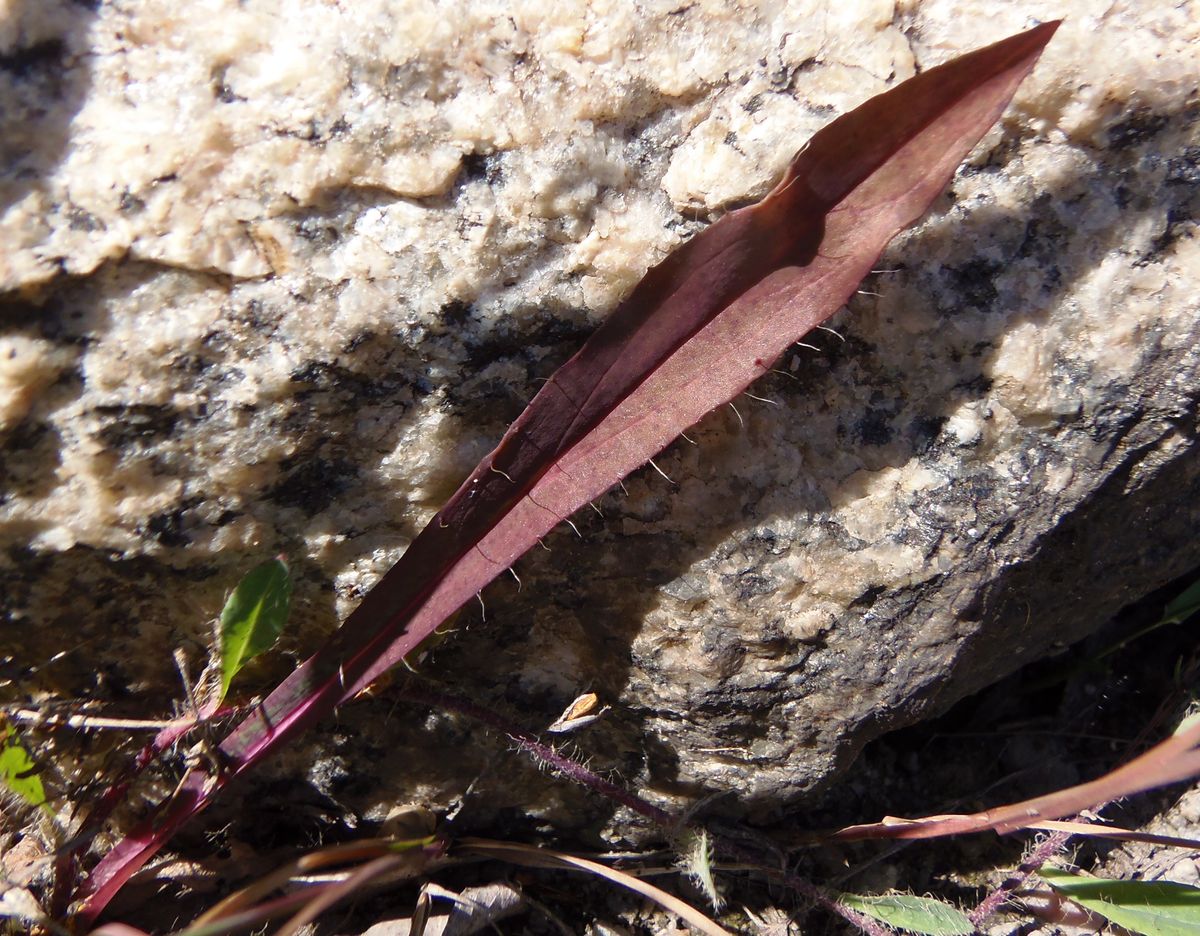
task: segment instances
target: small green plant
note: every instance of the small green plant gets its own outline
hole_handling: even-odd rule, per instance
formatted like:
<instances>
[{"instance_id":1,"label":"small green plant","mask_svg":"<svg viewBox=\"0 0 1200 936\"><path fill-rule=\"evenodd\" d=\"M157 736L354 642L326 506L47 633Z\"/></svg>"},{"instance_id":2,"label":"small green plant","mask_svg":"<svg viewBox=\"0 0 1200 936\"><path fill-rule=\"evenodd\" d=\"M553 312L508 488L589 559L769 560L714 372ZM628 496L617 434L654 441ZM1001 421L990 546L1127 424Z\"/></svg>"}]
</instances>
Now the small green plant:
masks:
<instances>
[{"instance_id":1,"label":"small green plant","mask_svg":"<svg viewBox=\"0 0 1200 936\"><path fill-rule=\"evenodd\" d=\"M290 608L292 582L286 562L282 556L260 564L244 576L228 599L219 618L218 640L220 661L220 688L213 704L218 704L224 699L235 676L252 659L272 647L285 627Z\"/></svg>"},{"instance_id":2,"label":"small green plant","mask_svg":"<svg viewBox=\"0 0 1200 936\"><path fill-rule=\"evenodd\" d=\"M46 794L35 763L11 726L3 725L0 730L0 778L8 790L32 806L41 808L48 813L52 813L47 803Z\"/></svg>"},{"instance_id":3,"label":"small green plant","mask_svg":"<svg viewBox=\"0 0 1200 936\"><path fill-rule=\"evenodd\" d=\"M195 700L185 673L185 691L191 710L183 717L165 721L106 717L89 714L47 715L28 709L16 709L10 716L19 720L51 728L66 727L85 731L108 730L155 730L154 740L144 745L133 760L92 804L89 815L91 828L98 828L127 797L134 780L182 739L198 729L205 732L211 719L234 710L220 708L233 680L246 664L273 645L287 622L293 581L282 556L257 565L238 582L225 604L218 621L212 658L221 681L216 691L203 701ZM15 795L53 815L33 760L11 727L0 721L0 781ZM63 849L60 867L67 868L69 860L87 844L88 835L77 836ZM63 889L72 886L68 878L57 880L53 906L66 907ZM211 745L203 739L196 750L211 754Z\"/></svg>"}]
</instances>

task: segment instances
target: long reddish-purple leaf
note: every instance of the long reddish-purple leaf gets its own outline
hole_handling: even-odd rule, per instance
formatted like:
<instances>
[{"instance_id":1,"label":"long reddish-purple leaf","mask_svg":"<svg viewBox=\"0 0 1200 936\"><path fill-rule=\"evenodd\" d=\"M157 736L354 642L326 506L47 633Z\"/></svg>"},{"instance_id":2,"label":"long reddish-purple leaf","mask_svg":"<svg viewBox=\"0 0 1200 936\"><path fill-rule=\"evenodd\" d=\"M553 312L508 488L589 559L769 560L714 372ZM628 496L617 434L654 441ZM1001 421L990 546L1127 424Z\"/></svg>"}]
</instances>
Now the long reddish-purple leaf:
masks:
<instances>
[{"instance_id":1,"label":"long reddish-purple leaf","mask_svg":"<svg viewBox=\"0 0 1200 936\"><path fill-rule=\"evenodd\" d=\"M441 623L561 521L640 466L713 408L730 400L766 371L785 349L843 306L894 234L916 221L948 183L958 165L998 117L1058 26L1046 24L920 74L823 127L796 156L779 183L763 201L729 214L655 267L573 358L558 370L490 453L323 648L298 668L220 746L230 769L215 778L198 770L188 777L164 814L123 841L98 865L82 891L90 917L181 823L206 805L215 790L412 653Z\"/></svg>"},{"instance_id":2,"label":"long reddish-purple leaf","mask_svg":"<svg viewBox=\"0 0 1200 936\"><path fill-rule=\"evenodd\" d=\"M1048 822L1142 792L1200 776L1200 721L1185 728L1130 762L1092 781L1027 800L975 813L932 816L914 820L890 818L878 823L849 826L823 837L824 841L852 841L866 839L923 839L991 830L1002 834L1026 828L1054 828Z\"/></svg>"}]
</instances>

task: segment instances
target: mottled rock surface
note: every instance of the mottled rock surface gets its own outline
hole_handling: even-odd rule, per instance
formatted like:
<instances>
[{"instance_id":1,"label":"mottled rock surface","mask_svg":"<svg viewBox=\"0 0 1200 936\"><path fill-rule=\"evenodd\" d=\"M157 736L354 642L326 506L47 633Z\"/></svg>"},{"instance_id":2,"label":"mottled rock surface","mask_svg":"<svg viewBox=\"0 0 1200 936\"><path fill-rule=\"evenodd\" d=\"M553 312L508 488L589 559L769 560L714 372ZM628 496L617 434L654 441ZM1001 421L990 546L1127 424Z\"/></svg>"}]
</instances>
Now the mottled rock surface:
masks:
<instances>
[{"instance_id":1,"label":"mottled rock surface","mask_svg":"<svg viewBox=\"0 0 1200 936\"><path fill-rule=\"evenodd\" d=\"M296 620L281 651L247 673L247 692L266 689L347 613L551 373L653 263L730 207L761 195L813 129L918 70L1056 15L1069 17L1001 124L985 139L926 222L895 244L861 296L742 400L699 425L648 468L558 533L486 594L487 626L471 606L425 670L529 726L545 725L580 691L595 690L613 709L576 738L579 752L668 803L725 791L723 804L765 810L825 783L873 736L928 714L1084 633L1125 602L1200 563L1200 467L1196 450L1200 149L1197 7L1101 2L987 4L968 14L959 3L692 4L328 2L78 3L12 0L0 25L0 384L5 696L93 700L147 718L180 696L171 650L202 658L211 620L240 574L264 557L286 551L298 575ZM583 818L580 796L519 763L495 769L502 750L458 718L396 710L386 693L351 707L275 770L307 778L351 813L380 816L397 799L446 803L482 771L477 809L516 808L563 823Z\"/></svg>"}]
</instances>

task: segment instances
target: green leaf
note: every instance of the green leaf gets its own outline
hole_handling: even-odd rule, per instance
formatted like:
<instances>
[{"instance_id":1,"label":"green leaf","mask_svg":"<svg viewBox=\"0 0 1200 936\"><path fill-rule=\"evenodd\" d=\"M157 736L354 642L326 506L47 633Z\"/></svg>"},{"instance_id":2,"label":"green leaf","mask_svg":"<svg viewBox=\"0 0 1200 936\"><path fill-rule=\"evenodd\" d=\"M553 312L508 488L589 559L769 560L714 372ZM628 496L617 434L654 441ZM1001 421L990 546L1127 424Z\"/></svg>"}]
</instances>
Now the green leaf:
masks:
<instances>
[{"instance_id":1,"label":"green leaf","mask_svg":"<svg viewBox=\"0 0 1200 936\"><path fill-rule=\"evenodd\" d=\"M1169 603L1164 610L1162 623L1180 623L1200 611L1200 580L1198 580Z\"/></svg>"},{"instance_id":2,"label":"green leaf","mask_svg":"<svg viewBox=\"0 0 1200 936\"><path fill-rule=\"evenodd\" d=\"M247 662L273 645L284 627L289 611L292 583L286 564L281 557L259 564L243 578L227 601L220 618L221 687L219 699L223 699L232 680Z\"/></svg>"},{"instance_id":3,"label":"green leaf","mask_svg":"<svg viewBox=\"0 0 1200 936\"><path fill-rule=\"evenodd\" d=\"M0 778L9 790L33 806L46 808L46 797L40 777L36 773L36 766L26 749L17 742L15 733L11 728L6 730L0 745Z\"/></svg>"},{"instance_id":4,"label":"green leaf","mask_svg":"<svg viewBox=\"0 0 1200 936\"><path fill-rule=\"evenodd\" d=\"M1148 936L1194 936L1200 932L1200 888L1166 881L1121 881L1081 876L1061 869L1043 868L1039 873L1058 893L1128 930Z\"/></svg>"},{"instance_id":5,"label":"green leaf","mask_svg":"<svg viewBox=\"0 0 1200 936\"><path fill-rule=\"evenodd\" d=\"M840 903L893 927L929 936L968 936L976 930L969 918L957 908L936 899L902 894L892 894L871 896L842 894L837 898Z\"/></svg>"}]
</instances>

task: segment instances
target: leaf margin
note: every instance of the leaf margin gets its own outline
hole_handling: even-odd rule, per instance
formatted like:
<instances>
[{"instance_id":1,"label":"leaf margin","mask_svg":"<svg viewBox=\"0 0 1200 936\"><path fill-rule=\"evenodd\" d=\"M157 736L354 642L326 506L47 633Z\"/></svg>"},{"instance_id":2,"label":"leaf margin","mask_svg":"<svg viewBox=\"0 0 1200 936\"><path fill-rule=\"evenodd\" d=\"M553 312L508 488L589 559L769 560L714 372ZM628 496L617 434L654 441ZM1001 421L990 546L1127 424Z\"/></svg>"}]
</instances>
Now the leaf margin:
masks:
<instances>
[{"instance_id":1,"label":"leaf margin","mask_svg":"<svg viewBox=\"0 0 1200 936\"><path fill-rule=\"evenodd\" d=\"M1200 888L1171 881L1125 881L1081 875L1061 868L1043 867L1038 874L1056 893L1122 927L1146 936L1191 936L1200 931ZM1148 903L1145 910L1129 905L1128 900L1115 900L1112 895L1145 895L1161 899L1166 896L1185 897L1190 905L1190 919L1178 921L1179 928L1169 916L1164 922L1161 913L1152 912ZM1150 929L1143 928L1149 919L1150 924L1165 922L1166 926L1152 925Z\"/></svg>"},{"instance_id":2,"label":"leaf margin","mask_svg":"<svg viewBox=\"0 0 1200 936\"><path fill-rule=\"evenodd\" d=\"M862 895L839 893L836 900L841 904L895 928L928 936L971 936L977 929L967 915L955 906L935 898L904 894ZM934 920L934 924L924 927L919 925L921 917Z\"/></svg>"}]
</instances>

